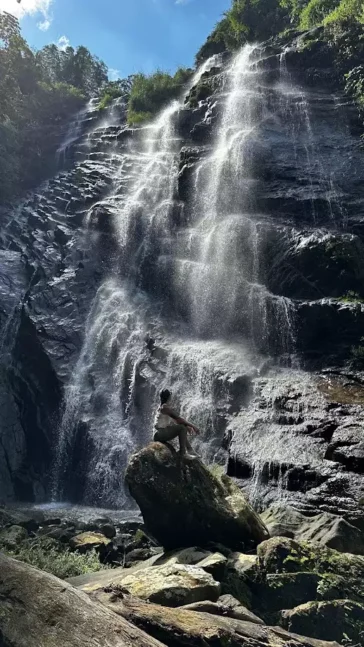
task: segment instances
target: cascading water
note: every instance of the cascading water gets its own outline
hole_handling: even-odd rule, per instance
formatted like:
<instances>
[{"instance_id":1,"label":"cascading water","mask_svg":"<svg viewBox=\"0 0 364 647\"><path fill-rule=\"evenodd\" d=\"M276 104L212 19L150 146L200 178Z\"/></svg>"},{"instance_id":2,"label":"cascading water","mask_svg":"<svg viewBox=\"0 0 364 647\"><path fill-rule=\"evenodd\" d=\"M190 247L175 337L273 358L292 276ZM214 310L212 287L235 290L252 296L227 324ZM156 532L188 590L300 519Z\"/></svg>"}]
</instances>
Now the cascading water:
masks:
<instances>
[{"instance_id":1,"label":"cascading water","mask_svg":"<svg viewBox=\"0 0 364 647\"><path fill-rule=\"evenodd\" d=\"M221 443L229 417L236 411L228 403L233 400L242 408L249 393L249 380L258 374L268 355L291 358L295 341L295 305L287 298L274 294L267 288L265 256L267 217L262 205L262 186L258 179L260 159L268 153L263 131L277 132L287 127L280 122L297 104L297 94L280 80L273 92L266 87L263 54L259 48L246 46L233 60L225 73L222 90L216 97L217 131L211 148L199 149L200 160L192 176L188 202L184 204L176 197L182 141L178 128L179 116L188 92L217 61L212 58L198 71L182 99L174 102L152 123L133 136L123 153L112 152L118 164L109 196L101 204L114 216L117 251L112 273L98 291L88 318L83 349L66 392L65 411L60 431L54 482L54 498L63 498L64 488L80 436L84 438L78 464L83 464L85 474L76 496L86 502L125 507L129 504L123 485L123 475L129 454L148 441L152 433L153 413L159 388L170 387L182 414L194 420L204 431L197 448L206 460L223 460ZM300 139L306 137L310 126L306 109L305 118L295 122L298 132L290 141L293 158ZM267 445L252 443L257 475Z\"/></svg>"},{"instance_id":2,"label":"cascading water","mask_svg":"<svg viewBox=\"0 0 364 647\"><path fill-rule=\"evenodd\" d=\"M202 161L196 172L194 191L193 221L190 233L196 256L182 259L177 268L177 291L189 294L191 318L195 332L203 335L229 338L233 335L239 334L252 341L257 350L268 352L275 346L278 352L290 352L293 348L293 310L288 299L270 294L264 284L264 275L262 271L259 228L261 218L257 213L255 199L254 154L259 137L259 129L262 122L270 117L258 67L261 54L258 48L247 46L236 57L228 71L225 85L221 120L212 154Z\"/></svg>"},{"instance_id":3,"label":"cascading water","mask_svg":"<svg viewBox=\"0 0 364 647\"><path fill-rule=\"evenodd\" d=\"M63 141L56 152L56 160L59 166L63 165L67 160L68 152L74 144L80 137L85 127L86 121L90 118L90 114L93 110L97 111L97 100L94 98L89 100L86 106L80 110L75 119L71 123Z\"/></svg>"},{"instance_id":4,"label":"cascading water","mask_svg":"<svg viewBox=\"0 0 364 647\"><path fill-rule=\"evenodd\" d=\"M122 480L127 459L133 449L149 438L152 416L151 395L145 397L144 405L139 402L143 397L142 384L136 384L141 369L148 359L146 341L156 329L160 332L160 318L143 293L135 288L141 280L141 266L148 262L148 253L155 252L155 245L168 236L172 236L173 225L171 217L181 141L175 132L175 118L182 106L186 95L215 61L214 56L196 72L181 101L174 101L151 125L144 128L141 136L121 160L121 167L115 175L113 192L104 203L116 215L116 232L120 253L114 277L102 285L98 292L86 326L85 343L71 381L66 390L65 410L60 428L53 482L53 498L62 497L67 457L73 451L74 429L81 424L86 427L92 446L92 456L84 485L84 496L87 501L106 500L115 505L127 506ZM121 266L124 282L117 278L116 272ZM124 171L126 181L120 183Z\"/></svg>"}]
</instances>

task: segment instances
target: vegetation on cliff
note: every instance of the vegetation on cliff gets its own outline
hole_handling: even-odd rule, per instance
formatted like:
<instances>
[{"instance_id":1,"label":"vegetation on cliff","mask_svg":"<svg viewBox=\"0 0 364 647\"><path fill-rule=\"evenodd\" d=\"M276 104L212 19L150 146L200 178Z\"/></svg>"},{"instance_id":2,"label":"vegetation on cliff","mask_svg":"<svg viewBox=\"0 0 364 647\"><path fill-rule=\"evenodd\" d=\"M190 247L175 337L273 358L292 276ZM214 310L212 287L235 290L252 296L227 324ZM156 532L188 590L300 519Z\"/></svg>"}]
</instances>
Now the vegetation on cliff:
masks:
<instances>
[{"instance_id":1,"label":"vegetation on cliff","mask_svg":"<svg viewBox=\"0 0 364 647\"><path fill-rule=\"evenodd\" d=\"M54 157L54 151L60 132L59 125L67 123L70 116L80 108L87 98L93 95L107 80L107 70L105 64L93 56L86 47L60 49L54 44L48 45L39 51L33 51L22 36L18 20L6 12L0 12L0 174L1 178L0 197L6 199L41 181L50 156Z\"/></svg>"},{"instance_id":2,"label":"vegetation on cliff","mask_svg":"<svg viewBox=\"0 0 364 647\"><path fill-rule=\"evenodd\" d=\"M141 73L134 76L131 87L128 105L128 124L133 125L140 123L149 119L156 114L166 105L171 101L180 95L186 83L191 76L192 70L185 68L179 68L173 76L163 71L158 71L150 75L146 75Z\"/></svg>"},{"instance_id":3,"label":"vegetation on cliff","mask_svg":"<svg viewBox=\"0 0 364 647\"><path fill-rule=\"evenodd\" d=\"M224 15L197 54L196 59L197 65L213 54L228 50L233 51L247 42L261 41L277 35L288 29L306 30L322 25L329 25L341 23L347 30L364 22L364 12L361 0L232 0L232 6Z\"/></svg>"},{"instance_id":4,"label":"vegetation on cliff","mask_svg":"<svg viewBox=\"0 0 364 647\"><path fill-rule=\"evenodd\" d=\"M324 45L336 71L338 84L356 101L360 111L364 112L364 12L362 0L232 0L232 6L224 15L197 54L195 63L200 64L211 55L228 50L232 52L247 42L262 41L272 37L286 34L292 37L292 30L301 31L311 30L319 26L324 30L302 39L302 47L315 47L318 42Z\"/></svg>"}]
</instances>

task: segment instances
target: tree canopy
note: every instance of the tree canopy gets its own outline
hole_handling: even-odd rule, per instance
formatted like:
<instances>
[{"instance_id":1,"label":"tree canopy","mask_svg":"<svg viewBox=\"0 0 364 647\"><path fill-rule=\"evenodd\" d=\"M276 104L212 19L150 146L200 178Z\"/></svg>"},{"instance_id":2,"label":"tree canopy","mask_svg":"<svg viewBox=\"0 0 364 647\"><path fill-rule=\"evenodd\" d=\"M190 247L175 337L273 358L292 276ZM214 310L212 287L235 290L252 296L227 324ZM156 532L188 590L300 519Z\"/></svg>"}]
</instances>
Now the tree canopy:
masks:
<instances>
[{"instance_id":1,"label":"tree canopy","mask_svg":"<svg viewBox=\"0 0 364 647\"><path fill-rule=\"evenodd\" d=\"M33 51L22 36L18 20L8 12L0 11L0 199L6 199L27 188L41 179L46 165L46 161L54 151L60 131L60 125L82 106L86 99L94 95L102 85L107 82L107 69L104 63L90 53L88 49L82 46L76 48L68 47L63 51L54 44L48 45L39 51Z\"/></svg>"},{"instance_id":2,"label":"tree canopy","mask_svg":"<svg viewBox=\"0 0 364 647\"><path fill-rule=\"evenodd\" d=\"M364 21L364 12L362 0L232 0L232 6L223 16L197 54L195 63L199 64L212 55L227 50L233 51L247 42L262 41L278 34L289 28L294 28L306 30L317 26L346 21L353 23Z\"/></svg>"}]
</instances>

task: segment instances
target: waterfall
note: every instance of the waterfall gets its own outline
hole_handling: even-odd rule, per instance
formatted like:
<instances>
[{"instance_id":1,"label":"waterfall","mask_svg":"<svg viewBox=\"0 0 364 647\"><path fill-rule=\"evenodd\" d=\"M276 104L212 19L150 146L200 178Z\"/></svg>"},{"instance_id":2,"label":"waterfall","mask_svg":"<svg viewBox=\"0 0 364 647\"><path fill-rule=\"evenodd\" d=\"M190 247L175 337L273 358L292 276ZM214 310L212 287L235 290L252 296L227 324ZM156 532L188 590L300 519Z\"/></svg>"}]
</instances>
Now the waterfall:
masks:
<instances>
[{"instance_id":1,"label":"waterfall","mask_svg":"<svg viewBox=\"0 0 364 647\"><path fill-rule=\"evenodd\" d=\"M57 165L61 166L65 164L68 158L68 152L75 143L80 138L85 127L86 122L90 119L90 113L97 110L97 100L93 98L88 101L87 105L78 112L74 120L71 121L64 139L62 143L56 151L56 157Z\"/></svg>"},{"instance_id":2,"label":"waterfall","mask_svg":"<svg viewBox=\"0 0 364 647\"><path fill-rule=\"evenodd\" d=\"M224 90L224 103L219 127L211 155L202 161L196 171L193 204L193 225L190 230L190 236L197 251L194 256L177 258L177 290L189 295L191 318L196 334L230 337L237 333L251 340L255 348L268 353L274 345L278 352L290 352L293 347L293 309L287 299L269 293L264 284L259 231L261 217L256 208L255 199L254 153L259 142L260 124L270 116L266 103L259 65L261 53L258 48L247 45L236 57L227 71Z\"/></svg>"},{"instance_id":3,"label":"waterfall","mask_svg":"<svg viewBox=\"0 0 364 647\"><path fill-rule=\"evenodd\" d=\"M266 248L267 214L262 197L263 189L259 177L260 161L271 154L264 138L264 129L278 132L292 126L281 122L297 105L297 95L282 76L273 94L266 84L263 53L259 47L245 46L228 65L215 98L216 125L210 146L198 147L198 161L190 175L188 203L181 203L177 190L181 152L184 143L179 130L179 118L189 91L216 63L216 57L211 58L198 71L180 99L171 103L153 122L139 129L121 151L111 147L113 159L117 164L109 194L100 204L108 209L114 218L117 253L108 277L99 288L88 317L83 348L66 391L64 416L60 427L54 481L54 498L67 496L67 474L83 466L84 474L75 496L88 503L126 507L132 505L122 484L128 458L133 451L147 443L152 435L153 414L161 388L169 387L182 414L197 423L203 432L195 446L206 461L225 461L225 454L221 447L228 421L238 407L243 407L249 397L249 385L272 356L280 363L291 364L295 346L295 306L289 299L271 292L267 286ZM259 481L259 463L270 441L266 438L256 454L256 480ZM297 128L309 128L307 113ZM290 135L293 158L298 139Z\"/></svg>"}]
</instances>

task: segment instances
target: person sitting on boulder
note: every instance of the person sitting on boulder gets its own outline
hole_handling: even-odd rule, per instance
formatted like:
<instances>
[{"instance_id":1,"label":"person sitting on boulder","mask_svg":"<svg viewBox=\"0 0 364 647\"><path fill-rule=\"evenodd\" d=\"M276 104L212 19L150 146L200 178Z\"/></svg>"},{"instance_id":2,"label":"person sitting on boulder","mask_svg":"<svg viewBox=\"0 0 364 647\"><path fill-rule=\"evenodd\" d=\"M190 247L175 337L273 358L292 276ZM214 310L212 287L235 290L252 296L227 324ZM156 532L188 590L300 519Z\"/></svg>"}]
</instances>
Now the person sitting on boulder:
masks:
<instances>
[{"instance_id":1,"label":"person sitting on boulder","mask_svg":"<svg viewBox=\"0 0 364 647\"><path fill-rule=\"evenodd\" d=\"M197 459L198 457L195 453L191 453L193 450L188 440L188 434L199 434L199 430L196 426L179 416L171 407L171 392L167 389L161 391L160 396L160 405L157 410L154 427L155 428L154 441L165 443L179 437L180 453L182 457L190 459Z\"/></svg>"}]
</instances>

